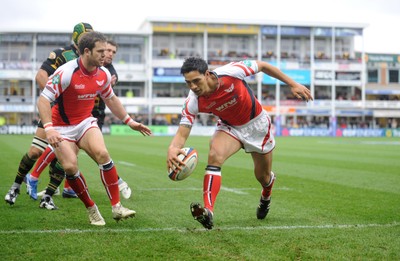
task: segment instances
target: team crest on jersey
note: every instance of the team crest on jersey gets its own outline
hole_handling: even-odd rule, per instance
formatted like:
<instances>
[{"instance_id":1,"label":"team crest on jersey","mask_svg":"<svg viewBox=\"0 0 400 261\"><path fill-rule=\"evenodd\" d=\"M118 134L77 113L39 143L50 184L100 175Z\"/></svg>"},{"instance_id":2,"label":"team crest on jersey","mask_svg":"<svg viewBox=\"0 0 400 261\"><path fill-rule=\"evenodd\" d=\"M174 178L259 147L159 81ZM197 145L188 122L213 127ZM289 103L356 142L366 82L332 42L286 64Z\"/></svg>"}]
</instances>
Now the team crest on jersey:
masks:
<instances>
[{"instance_id":1,"label":"team crest on jersey","mask_svg":"<svg viewBox=\"0 0 400 261\"><path fill-rule=\"evenodd\" d=\"M95 80L97 81L95 82L100 86L102 86L104 84L104 80L100 81Z\"/></svg>"},{"instance_id":2,"label":"team crest on jersey","mask_svg":"<svg viewBox=\"0 0 400 261\"><path fill-rule=\"evenodd\" d=\"M245 66L250 67L251 67L251 61L249 60L244 60L243 63Z\"/></svg>"},{"instance_id":3,"label":"team crest on jersey","mask_svg":"<svg viewBox=\"0 0 400 261\"><path fill-rule=\"evenodd\" d=\"M60 75L56 74L58 75L55 75L52 79L52 84L54 84L55 85L60 83Z\"/></svg>"}]
</instances>

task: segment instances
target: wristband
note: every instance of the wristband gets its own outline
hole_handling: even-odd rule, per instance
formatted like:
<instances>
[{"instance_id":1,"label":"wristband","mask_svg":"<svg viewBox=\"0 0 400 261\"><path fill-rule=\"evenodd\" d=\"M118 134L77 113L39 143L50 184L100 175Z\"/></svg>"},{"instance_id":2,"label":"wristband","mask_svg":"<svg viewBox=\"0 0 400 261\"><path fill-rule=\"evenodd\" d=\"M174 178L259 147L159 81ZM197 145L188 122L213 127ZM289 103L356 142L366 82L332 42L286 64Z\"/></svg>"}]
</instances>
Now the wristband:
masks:
<instances>
[{"instance_id":1,"label":"wristband","mask_svg":"<svg viewBox=\"0 0 400 261\"><path fill-rule=\"evenodd\" d=\"M52 122L48 122L44 124L43 125L44 129L45 129L49 127L53 127L53 123Z\"/></svg>"},{"instance_id":2,"label":"wristband","mask_svg":"<svg viewBox=\"0 0 400 261\"><path fill-rule=\"evenodd\" d=\"M124 124L128 125L129 123L133 122L133 119L127 114L124 118L123 120Z\"/></svg>"},{"instance_id":3,"label":"wristband","mask_svg":"<svg viewBox=\"0 0 400 261\"><path fill-rule=\"evenodd\" d=\"M54 130L54 127L52 126L48 126L44 128L45 132L47 132L51 130Z\"/></svg>"}]
</instances>

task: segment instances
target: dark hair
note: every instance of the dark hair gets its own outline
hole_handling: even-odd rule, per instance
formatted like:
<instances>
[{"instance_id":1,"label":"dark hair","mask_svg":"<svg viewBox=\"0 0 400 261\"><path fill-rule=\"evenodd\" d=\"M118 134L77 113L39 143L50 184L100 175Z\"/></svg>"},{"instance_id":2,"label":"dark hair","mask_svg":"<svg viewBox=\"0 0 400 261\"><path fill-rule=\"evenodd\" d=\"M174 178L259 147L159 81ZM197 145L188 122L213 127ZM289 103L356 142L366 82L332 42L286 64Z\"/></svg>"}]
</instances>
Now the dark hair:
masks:
<instances>
[{"instance_id":1,"label":"dark hair","mask_svg":"<svg viewBox=\"0 0 400 261\"><path fill-rule=\"evenodd\" d=\"M197 71L201 74L205 74L205 73L208 69L208 65L206 61L204 59L197 57L188 57L190 58L186 58L181 68L181 73L182 75L188 73L192 71Z\"/></svg>"},{"instance_id":2,"label":"dark hair","mask_svg":"<svg viewBox=\"0 0 400 261\"><path fill-rule=\"evenodd\" d=\"M108 39L107 42L109 44L116 47L118 50L118 45L114 40Z\"/></svg>"},{"instance_id":3,"label":"dark hair","mask_svg":"<svg viewBox=\"0 0 400 261\"><path fill-rule=\"evenodd\" d=\"M101 33L96 31L91 31L93 32L88 32L82 35L82 36L79 40L78 47L80 54L83 54L85 49L86 48L87 48L92 51L95 46L95 43L98 42L107 42L106 36Z\"/></svg>"}]
</instances>

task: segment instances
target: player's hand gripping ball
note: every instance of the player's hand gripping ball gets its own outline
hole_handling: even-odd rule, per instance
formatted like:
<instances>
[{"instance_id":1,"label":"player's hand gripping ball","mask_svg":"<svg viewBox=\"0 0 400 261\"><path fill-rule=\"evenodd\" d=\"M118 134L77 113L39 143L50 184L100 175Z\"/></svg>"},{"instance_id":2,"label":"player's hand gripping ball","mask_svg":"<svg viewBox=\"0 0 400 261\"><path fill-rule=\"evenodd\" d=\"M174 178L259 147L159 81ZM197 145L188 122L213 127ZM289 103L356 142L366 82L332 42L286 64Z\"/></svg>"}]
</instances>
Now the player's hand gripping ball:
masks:
<instances>
[{"instance_id":1,"label":"player's hand gripping ball","mask_svg":"<svg viewBox=\"0 0 400 261\"><path fill-rule=\"evenodd\" d=\"M179 170L174 167L169 169L169 171L168 175L170 179L174 181L178 181L183 180L190 176L195 169L197 165L198 161L198 154L196 149L188 147L184 148L181 149L186 152L186 156L183 154L179 154L178 157L181 160L185 163L185 166L181 166L182 170Z\"/></svg>"}]
</instances>

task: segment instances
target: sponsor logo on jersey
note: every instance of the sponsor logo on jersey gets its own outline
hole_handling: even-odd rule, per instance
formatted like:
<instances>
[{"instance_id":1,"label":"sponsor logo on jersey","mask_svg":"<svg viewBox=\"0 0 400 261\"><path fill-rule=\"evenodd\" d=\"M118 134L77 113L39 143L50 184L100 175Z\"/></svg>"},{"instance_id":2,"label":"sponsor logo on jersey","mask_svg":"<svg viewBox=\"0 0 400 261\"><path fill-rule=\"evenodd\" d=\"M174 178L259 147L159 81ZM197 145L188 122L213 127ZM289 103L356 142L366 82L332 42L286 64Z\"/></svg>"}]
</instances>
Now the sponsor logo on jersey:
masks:
<instances>
[{"instance_id":1,"label":"sponsor logo on jersey","mask_svg":"<svg viewBox=\"0 0 400 261\"><path fill-rule=\"evenodd\" d=\"M232 97L234 98L229 101L221 105L216 108L217 111L221 112L230 107L235 106L233 105L237 104L237 100L236 97Z\"/></svg>"},{"instance_id":2,"label":"sponsor logo on jersey","mask_svg":"<svg viewBox=\"0 0 400 261\"><path fill-rule=\"evenodd\" d=\"M96 82L99 86L103 86L104 82L104 80L100 81L96 80Z\"/></svg>"},{"instance_id":3,"label":"sponsor logo on jersey","mask_svg":"<svg viewBox=\"0 0 400 261\"><path fill-rule=\"evenodd\" d=\"M78 95L78 100L92 100L98 95L96 94L81 94L83 95Z\"/></svg>"},{"instance_id":4,"label":"sponsor logo on jersey","mask_svg":"<svg viewBox=\"0 0 400 261\"><path fill-rule=\"evenodd\" d=\"M225 92L229 93L233 91L234 89L234 85L232 82L232 84L229 88L224 90Z\"/></svg>"},{"instance_id":5,"label":"sponsor logo on jersey","mask_svg":"<svg viewBox=\"0 0 400 261\"><path fill-rule=\"evenodd\" d=\"M83 84L77 84L73 87L76 89L84 89L85 87L85 85Z\"/></svg>"}]
</instances>

